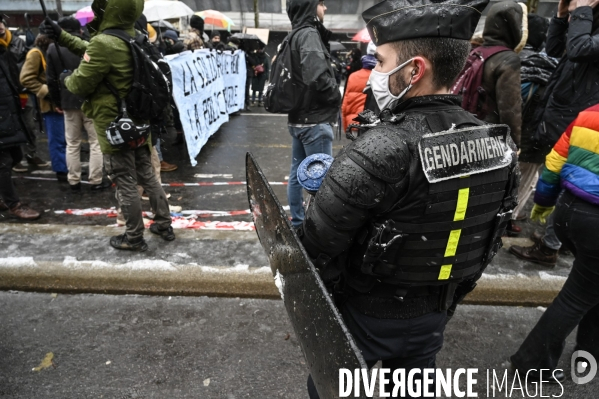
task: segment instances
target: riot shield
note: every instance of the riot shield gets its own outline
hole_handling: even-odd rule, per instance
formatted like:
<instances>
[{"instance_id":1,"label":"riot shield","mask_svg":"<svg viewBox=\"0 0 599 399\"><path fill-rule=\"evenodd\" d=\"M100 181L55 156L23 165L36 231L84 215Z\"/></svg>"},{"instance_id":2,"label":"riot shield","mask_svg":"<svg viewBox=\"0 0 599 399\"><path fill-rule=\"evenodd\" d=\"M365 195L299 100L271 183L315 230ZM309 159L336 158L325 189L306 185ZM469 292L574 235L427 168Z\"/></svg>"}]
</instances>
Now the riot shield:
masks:
<instances>
[{"instance_id":1,"label":"riot shield","mask_svg":"<svg viewBox=\"0 0 599 399\"><path fill-rule=\"evenodd\" d=\"M362 356L315 268L306 253L290 223L289 219L276 197L264 175L250 153L246 157L246 170L248 198L259 239L269 259L275 281L280 291L290 320L301 347L311 374L321 399L339 398L339 368L353 370L367 367Z\"/></svg>"}]
</instances>

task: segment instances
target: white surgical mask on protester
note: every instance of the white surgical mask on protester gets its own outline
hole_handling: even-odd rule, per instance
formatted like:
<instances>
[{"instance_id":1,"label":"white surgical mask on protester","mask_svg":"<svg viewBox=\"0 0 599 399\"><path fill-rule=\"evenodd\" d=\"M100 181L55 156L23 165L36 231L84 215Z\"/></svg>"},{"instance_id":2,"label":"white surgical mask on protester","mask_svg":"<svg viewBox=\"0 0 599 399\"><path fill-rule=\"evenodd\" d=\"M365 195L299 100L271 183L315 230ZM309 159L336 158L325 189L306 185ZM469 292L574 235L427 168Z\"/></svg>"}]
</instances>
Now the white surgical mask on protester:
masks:
<instances>
[{"instance_id":1,"label":"white surgical mask on protester","mask_svg":"<svg viewBox=\"0 0 599 399\"><path fill-rule=\"evenodd\" d=\"M390 71L386 73L379 72L373 69L370 76L369 81L373 91L374 96L380 111L395 105L412 87L411 80L407 87L402 92L395 96L391 93L389 85L390 76L402 69L414 60L412 58Z\"/></svg>"}]
</instances>

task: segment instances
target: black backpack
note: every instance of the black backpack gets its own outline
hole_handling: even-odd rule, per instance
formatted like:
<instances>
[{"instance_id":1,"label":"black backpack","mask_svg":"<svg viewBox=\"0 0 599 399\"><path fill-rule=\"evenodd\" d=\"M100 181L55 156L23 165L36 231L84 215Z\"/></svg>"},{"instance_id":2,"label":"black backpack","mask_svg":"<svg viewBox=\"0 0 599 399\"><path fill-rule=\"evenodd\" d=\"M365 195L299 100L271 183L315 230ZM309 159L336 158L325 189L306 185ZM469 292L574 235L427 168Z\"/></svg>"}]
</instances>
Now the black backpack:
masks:
<instances>
[{"instance_id":1,"label":"black backpack","mask_svg":"<svg viewBox=\"0 0 599 399\"><path fill-rule=\"evenodd\" d=\"M294 110L300 103L302 96L298 91L298 86L294 81L292 73L293 69L291 45L291 39L301 28L293 31L286 37L282 43L270 70L269 81L264 98L265 109L269 112L286 114Z\"/></svg>"},{"instance_id":2,"label":"black backpack","mask_svg":"<svg viewBox=\"0 0 599 399\"><path fill-rule=\"evenodd\" d=\"M160 66L151 59L152 54L149 50L150 44L145 35L139 34L133 39L126 31L115 29L108 29L101 33L117 37L128 43L130 47L133 61L133 82L130 90L125 98L127 114L134 119L142 121L148 121L162 115L165 108L170 105L171 89L170 83L163 71L165 66ZM114 87L110 89L115 93ZM110 86L109 82L105 82Z\"/></svg>"}]
</instances>

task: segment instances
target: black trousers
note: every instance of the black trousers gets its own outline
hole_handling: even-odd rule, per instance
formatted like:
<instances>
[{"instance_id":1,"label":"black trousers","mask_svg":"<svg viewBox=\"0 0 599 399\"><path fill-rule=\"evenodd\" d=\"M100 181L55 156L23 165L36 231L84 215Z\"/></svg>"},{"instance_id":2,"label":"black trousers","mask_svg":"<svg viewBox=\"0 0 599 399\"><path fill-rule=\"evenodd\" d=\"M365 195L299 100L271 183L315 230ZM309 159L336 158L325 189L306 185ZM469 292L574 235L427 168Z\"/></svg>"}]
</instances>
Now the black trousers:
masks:
<instances>
[{"instance_id":1,"label":"black trousers","mask_svg":"<svg viewBox=\"0 0 599 399\"><path fill-rule=\"evenodd\" d=\"M446 312L440 312L430 313L416 318L403 320L389 319L379 319L364 315L347 303L339 309L343 318L357 345L361 351L369 368L371 368L381 359L383 368L396 369L406 369L406 376L411 369L436 368L436 354L441 350L443 343L443 335L446 323ZM308 390L310 399L320 399L311 376L308 379ZM387 392L391 393L392 389L387 388Z\"/></svg>"},{"instance_id":2,"label":"black trousers","mask_svg":"<svg viewBox=\"0 0 599 399\"><path fill-rule=\"evenodd\" d=\"M12 168L22 160L23 156L20 146L16 146L3 149L0 149L0 195L3 201L9 208L13 208L20 200L16 193L12 180Z\"/></svg>"},{"instance_id":3,"label":"black trousers","mask_svg":"<svg viewBox=\"0 0 599 399\"><path fill-rule=\"evenodd\" d=\"M511 357L513 364L520 370L541 369L555 369L565 346L565 340L578 324L577 349L587 351L599 361L599 229L599 207L576 197L568 191L564 191L560 197L556 206L554 224L556 233L560 241L572 251L575 257L572 270L557 298L548 308L524 341L516 354Z\"/></svg>"}]
</instances>

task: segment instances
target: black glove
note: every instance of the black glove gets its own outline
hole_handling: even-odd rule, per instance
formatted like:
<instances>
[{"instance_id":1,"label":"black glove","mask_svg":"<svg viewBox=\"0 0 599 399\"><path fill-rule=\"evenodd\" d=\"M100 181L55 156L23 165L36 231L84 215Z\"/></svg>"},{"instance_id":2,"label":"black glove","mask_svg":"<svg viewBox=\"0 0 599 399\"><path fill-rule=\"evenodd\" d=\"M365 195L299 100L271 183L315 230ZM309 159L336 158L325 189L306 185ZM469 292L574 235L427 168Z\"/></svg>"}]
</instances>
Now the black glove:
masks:
<instances>
[{"instance_id":1,"label":"black glove","mask_svg":"<svg viewBox=\"0 0 599 399\"><path fill-rule=\"evenodd\" d=\"M58 24L58 23L52 20L47 16L42 23L39 28L41 33L45 35L49 38L57 42L62 32L62 28Z\"/></svg>"}]
</instances>

